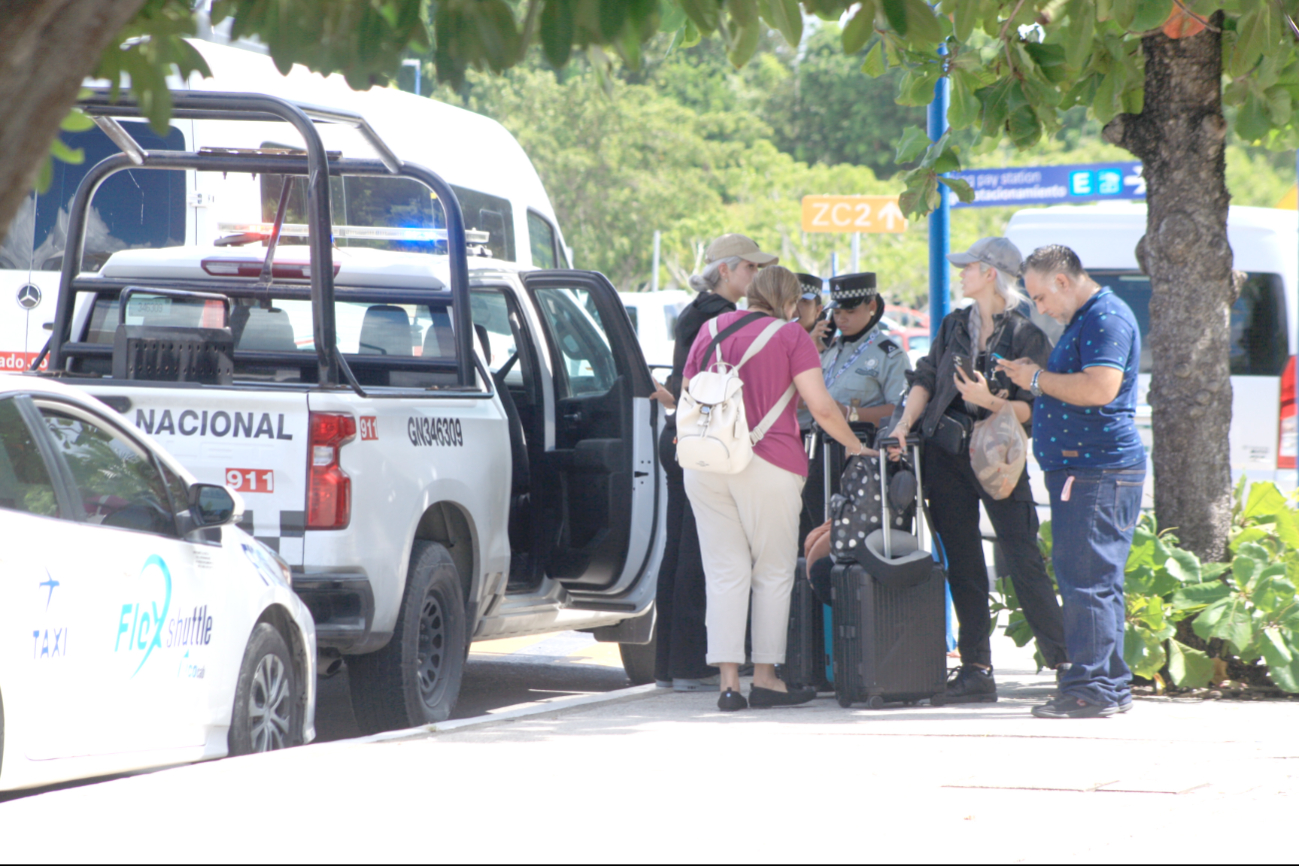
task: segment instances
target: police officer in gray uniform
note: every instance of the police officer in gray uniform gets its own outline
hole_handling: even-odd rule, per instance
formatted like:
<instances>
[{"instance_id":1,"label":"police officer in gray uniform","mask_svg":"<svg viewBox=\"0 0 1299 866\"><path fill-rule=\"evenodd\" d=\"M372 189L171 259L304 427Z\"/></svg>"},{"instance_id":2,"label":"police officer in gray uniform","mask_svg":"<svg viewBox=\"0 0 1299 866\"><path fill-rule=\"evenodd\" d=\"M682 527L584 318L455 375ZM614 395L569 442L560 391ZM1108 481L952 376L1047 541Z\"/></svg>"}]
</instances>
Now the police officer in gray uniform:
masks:
<instances>
[{"instance_id":1,"label":"police officer in gray uniform","mask_svg":"<svg viewBox=\"0 0 1299 866\"><path fill-rule=\"evenodd\" d=\"M878 326L884 310L884 299L877 293L875 273L865 272L837 276L830 279L831 308L838 334L821 355L823 375L828 390L854 429L873 437L874 428L891 415L905 393L906 375L912 367L905 351ZM822 449L818 447L810 456L809 481L804 488L804 511L800 528L802 536L824 521L824 495ZM805 406L799 409L800 430L810 433L811 417Z\"/></svg>"}]
</instances>

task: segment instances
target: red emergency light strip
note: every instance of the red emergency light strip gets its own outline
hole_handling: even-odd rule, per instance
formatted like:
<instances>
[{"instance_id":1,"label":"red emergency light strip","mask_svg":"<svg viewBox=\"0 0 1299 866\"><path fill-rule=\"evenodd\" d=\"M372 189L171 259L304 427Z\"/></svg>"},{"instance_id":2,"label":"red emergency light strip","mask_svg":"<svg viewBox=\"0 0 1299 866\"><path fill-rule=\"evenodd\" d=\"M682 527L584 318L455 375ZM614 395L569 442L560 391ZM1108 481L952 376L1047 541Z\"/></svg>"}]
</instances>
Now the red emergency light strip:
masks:
<instances>
[{"instance_id":1,"label":"red emergency light strip","mask_svg":"<svg viewBox=\"0 0 1299 866\"><path fill-rule=\"evenodd\" d=\"M206 273L213 276L240 277L260 277L264 261L257 258L214 257L201 260L201 266ZM273 261L272 266L272 277L286 279L310 279L310 262L292 261ZM338 276L341 265L337 262L333 264L333 275Z\"/></svg>"}]
</instances>

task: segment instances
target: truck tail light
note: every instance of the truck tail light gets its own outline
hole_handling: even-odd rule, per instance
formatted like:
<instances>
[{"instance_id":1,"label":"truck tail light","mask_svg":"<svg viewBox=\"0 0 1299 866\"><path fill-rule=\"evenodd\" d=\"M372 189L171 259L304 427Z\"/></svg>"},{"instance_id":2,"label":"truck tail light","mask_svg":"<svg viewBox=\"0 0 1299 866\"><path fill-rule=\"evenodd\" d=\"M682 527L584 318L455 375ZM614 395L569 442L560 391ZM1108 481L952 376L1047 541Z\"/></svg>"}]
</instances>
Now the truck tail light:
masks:
<instances>
[{"instance_id":1,"label":"truck tail light","mask_svg":"<svg viewBox=\"0 0 1299 866\"><path fill-rule=\"evenodd\" d=\"M349 413L311 412L309 416L309 453L306 525L308 529L341 529L348 525L350 518L350 478L339 466L339 453L341 446L355 438L357 427L355 417Z\"/></svg>"},{"instance_id":2,"label":"truck tail light","mask_svg":"<svg viewBox=\"0 0 1299 866\"><path fill-rule=\"evenodd\" d=\"M1296 356L1291 355L1288 361L1281 379L1279 437L1277 465L1279 469L1296 469L1296 458L1299 454L1299 428L1296 415Z\"/></svg>"}]
</instances>

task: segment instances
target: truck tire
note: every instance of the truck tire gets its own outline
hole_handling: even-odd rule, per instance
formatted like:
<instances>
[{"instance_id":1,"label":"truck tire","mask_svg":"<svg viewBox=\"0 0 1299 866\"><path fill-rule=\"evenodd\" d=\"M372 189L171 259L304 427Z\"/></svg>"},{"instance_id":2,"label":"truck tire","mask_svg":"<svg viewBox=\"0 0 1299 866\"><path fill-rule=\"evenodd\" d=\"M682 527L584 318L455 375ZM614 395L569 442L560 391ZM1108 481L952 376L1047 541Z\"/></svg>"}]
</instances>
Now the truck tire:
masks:
<instances>
[{"instance_id":1,"label":"truck tire","mask_svg":"<svg viewBox=\"0 0 1299 866\"><path fill-rule=\"evenodd\" d=\"M621 658L626 674L633 685L642 685L655 681L655 672L657 648L657 634L648 644L637 644L619 643L619 649Z\"/></svg>"},{"instance_id":2,"label":"truck tire","mask_svg":"<svg viewBox=\"0 0 1299 866\"><path fill-rule=\"evenodd\" d=\"M456 703L463 673L467 641L465 609L459 574L446 548L434 542L415 541L407 582L392 639L380 650L363 655L347 657L353 711L358 726L366 735L428 724L448 719Z\"/></svg>"},{"instance_id":3,"label":"truck tire","mask_svg":"<svg viewBox=\"0 0 1299 866\"><path fill-rule=\"evenodd\" d=\"M228 737L229 754L233 756L272 751L299 744L301 740L302 716L297 679L289 649L279 631L268 623L262 622L255 627L246 648L237 683Z\"/></svg>"}]
</instances>

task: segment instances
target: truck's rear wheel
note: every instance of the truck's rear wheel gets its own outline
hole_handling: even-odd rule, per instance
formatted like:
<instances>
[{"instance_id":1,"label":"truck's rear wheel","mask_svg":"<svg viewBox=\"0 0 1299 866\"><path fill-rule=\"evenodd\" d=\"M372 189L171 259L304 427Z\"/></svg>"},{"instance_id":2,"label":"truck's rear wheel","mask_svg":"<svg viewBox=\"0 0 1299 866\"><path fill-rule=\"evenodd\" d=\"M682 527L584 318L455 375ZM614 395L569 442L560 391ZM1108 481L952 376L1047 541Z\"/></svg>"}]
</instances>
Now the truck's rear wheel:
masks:
<instances>
[{"instance_id":1,"label":"truck's rear wheel","mask_svg":"<svg viewBox=\"0 0 1299 866\"><path fill-rule=\"evenodd\" d=\"M353 712L360 730L370 733L407 728L445 720L451 713L457 699L463 673L466 641L465 609L459 574L447 550L440 544L417 540L413 550L407 583L392 640L383 648L370 654L347 657Z\"/></svg>"},{"instance_id":2,"label":"truck's rear wheel","mask_svg":"<svg viewBox=\"0 0 1299 866\"><path fill-rule=\"evenodd\" d=\"M643 685L654 681L657 650L656 635L648 644L636 644L620 643L619 647L621 659L626 673L633 685Z\"/></svg>"}]
</instances>

